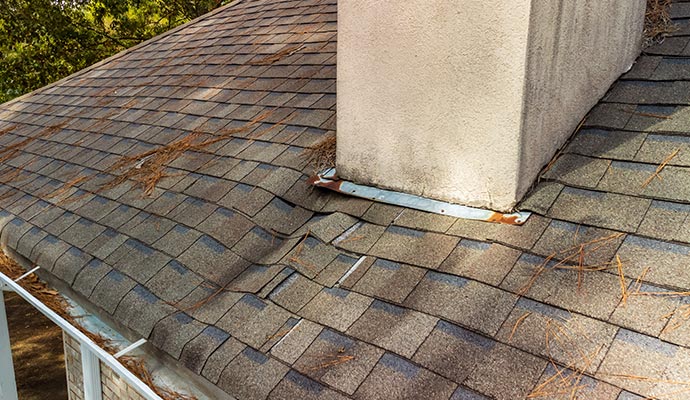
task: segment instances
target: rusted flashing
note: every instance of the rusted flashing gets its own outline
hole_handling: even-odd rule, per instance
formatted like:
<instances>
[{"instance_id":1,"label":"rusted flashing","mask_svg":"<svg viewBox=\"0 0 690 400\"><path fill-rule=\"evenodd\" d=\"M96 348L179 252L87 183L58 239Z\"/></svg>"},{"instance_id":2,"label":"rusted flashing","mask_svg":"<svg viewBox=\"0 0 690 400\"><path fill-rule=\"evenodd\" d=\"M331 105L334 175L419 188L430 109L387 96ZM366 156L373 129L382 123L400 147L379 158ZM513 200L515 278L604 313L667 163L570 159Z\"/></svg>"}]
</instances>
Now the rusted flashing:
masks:
<instances>
[{"instance_id":1,"label":"rusted flashing","mask_svg":"<svg viewBox=\"0 0 690 400\"><path fill-rule=\"evenodd\" d=\"M339 179L333 167L308 179L309 184L348 195L368 199L379 202L389 204L465 219L476 220L512 225L521 225L525 223L531 214L530 212L518 212L506 214L467 206L440 201L419 196L361 185Z\"/></svg>"}]
</instances>

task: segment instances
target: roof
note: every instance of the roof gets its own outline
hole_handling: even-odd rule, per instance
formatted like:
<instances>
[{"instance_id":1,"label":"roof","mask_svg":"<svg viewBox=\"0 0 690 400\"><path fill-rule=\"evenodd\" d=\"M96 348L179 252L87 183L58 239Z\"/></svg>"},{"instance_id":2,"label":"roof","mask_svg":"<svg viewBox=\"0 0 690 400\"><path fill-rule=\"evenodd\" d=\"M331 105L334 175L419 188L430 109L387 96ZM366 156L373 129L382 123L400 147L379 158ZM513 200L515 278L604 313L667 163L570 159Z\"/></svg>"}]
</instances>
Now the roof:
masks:
<instances>
[{"instance_id":1,"label":"roof","mask_svg":"<svg viewBox=\"0 0 690 400\"><path fill-rule=\"evenodd\" d=\"M680 29L663 43L648 49L594 110L521 207L535 212L522 227L463 220L385 205L312 188L305 181L314 169L306 164L303 150L327 138L335 128L336 0L241 0L50 86L0 106L2 243L49 271L106 313L232 396L242 399L344 398L517 399L533 392L545 395L576 389L582 398L635 399L637 395L688 399L683 383L690 374L690 342L687 297L670 294L690 291L690 119L689 3L675 3L672 10ZM584 377L566 367L585 370ZM660 178L651 178L664 163Z\"/></svg>"}]
</instances>

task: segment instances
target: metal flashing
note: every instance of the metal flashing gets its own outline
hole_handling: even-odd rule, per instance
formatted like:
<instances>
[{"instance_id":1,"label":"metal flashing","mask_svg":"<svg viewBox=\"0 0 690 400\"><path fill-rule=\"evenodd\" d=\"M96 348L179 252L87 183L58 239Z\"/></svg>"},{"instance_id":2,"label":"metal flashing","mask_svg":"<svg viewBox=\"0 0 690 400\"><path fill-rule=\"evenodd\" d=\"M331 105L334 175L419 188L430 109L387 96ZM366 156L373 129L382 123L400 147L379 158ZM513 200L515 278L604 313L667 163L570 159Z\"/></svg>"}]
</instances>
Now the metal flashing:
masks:
<instances>
[{"instance_id":1,"label":"metal flashing","mask_svg":"<svg viewBox=\"0 0 690 400\"><path fill-rule=\"evenodd\" d=\"M476 220L513 225L521 225L525 223L532 212L517 212L508 214L431 199L415 195L398 192L361 185L344 180L340 180L337 176L335 168L330 168L308 179L311 185L328 189L341 193L353 196L372 200L383 203L415 209L423 211L465 219Z\"/></svg>"}]
</instances>

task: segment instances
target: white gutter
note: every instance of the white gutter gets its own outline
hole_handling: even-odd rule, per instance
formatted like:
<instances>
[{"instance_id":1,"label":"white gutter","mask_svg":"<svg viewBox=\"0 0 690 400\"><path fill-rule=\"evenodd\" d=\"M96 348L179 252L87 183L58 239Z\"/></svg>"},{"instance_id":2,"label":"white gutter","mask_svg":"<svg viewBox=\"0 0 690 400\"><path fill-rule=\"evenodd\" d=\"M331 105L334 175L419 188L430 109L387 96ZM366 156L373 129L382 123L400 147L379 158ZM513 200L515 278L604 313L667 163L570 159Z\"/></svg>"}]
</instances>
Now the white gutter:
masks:
<instances>
[{"instance_id":1,"label":"white gutter","mask_svg":"<svg viewBox=\"0 0 690 400\"><path fill-rule=\"evenodd\" d=\"M99 360L110 368L130 386L147 400L163 400L152 389L124 366L113 356L101 348L86 335L36 298L6 275L0 272L0 288L4 291L11 291L15 292L68 334L80 343L85 400L101 400L100 365ZM17 400L12 362L11 349L9 345L9 336L5 339L7 328L7 322L4 303L0 292L0 372L0 400Z\"/></svg>"}]
</instances>

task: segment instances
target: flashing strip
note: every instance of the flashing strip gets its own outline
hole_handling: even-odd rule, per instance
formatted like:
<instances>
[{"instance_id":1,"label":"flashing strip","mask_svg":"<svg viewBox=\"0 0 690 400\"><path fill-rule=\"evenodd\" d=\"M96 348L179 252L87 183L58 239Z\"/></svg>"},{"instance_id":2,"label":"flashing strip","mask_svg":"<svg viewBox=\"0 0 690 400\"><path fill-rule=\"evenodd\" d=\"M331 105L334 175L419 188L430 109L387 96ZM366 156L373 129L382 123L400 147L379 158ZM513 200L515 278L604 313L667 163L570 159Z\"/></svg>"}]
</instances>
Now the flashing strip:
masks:
<instances>
[{"instance_id":1,"label":"flashing strip","mask_svg":"<svg viewBox=\"0 0 690 400\"><path fill-rule=\"evenodd\" d=\"M361 264L366 260L367 256L361 256L357 262L339 279L335 286L338 287L357 269L358 269Z\"/></svg>"},{"instance_id":2,"label":"flashing strip","mask_svg":"<svg viewBox=\"0 0 690 400\"><path fill-rule=\"evenodd\" d=\"M101 348L77 328L68 322L6 275L0 272L0 284L3 290L13 291L17 294L57 325L64 331L79 342L83 353L86 351L87 356L94 356L110 368L128 384L147 400L163 400L152 389L137 377L123 365L113 356ZM87 376L83 379L87 382Z\"/></svg>"},{"instance_id":3,"label":"flashing strip","mask_svg":"<svg viewBox=\"0 0 690 400\"><path fill-rule=\"evenodd\" d=\"M309 183L315 186L325 188L345 194L389 204L465 219L476 220L514 225L521 225L525 223L532 212L520 212L505 214L487 210L440 201L419 196L366 186L338 179L335 168L331 168L309 179Z\"/></svg>"}]
</instances>

